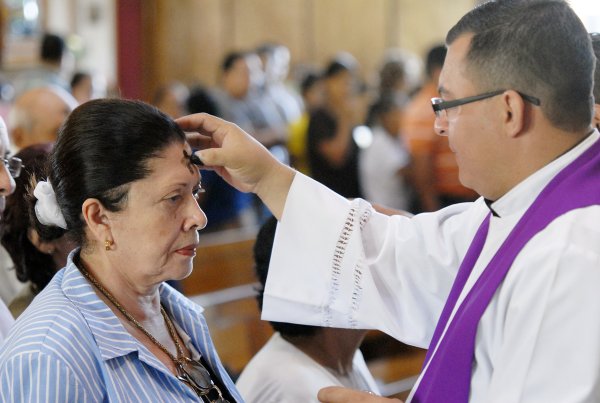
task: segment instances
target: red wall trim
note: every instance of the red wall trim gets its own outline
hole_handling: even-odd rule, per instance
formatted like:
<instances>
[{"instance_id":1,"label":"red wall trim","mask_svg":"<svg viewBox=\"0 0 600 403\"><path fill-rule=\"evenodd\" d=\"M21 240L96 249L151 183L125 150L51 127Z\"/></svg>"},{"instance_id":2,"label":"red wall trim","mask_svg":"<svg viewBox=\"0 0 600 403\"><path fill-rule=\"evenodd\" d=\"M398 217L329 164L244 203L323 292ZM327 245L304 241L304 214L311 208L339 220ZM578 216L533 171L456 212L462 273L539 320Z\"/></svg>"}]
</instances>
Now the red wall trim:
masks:
<instances>
[{"instance_id":1,"label":"red wall trim","mask_svg":"<svg viewBox=\"0 0 600 403\"><path fill-rule=\"evenodd\" d=\"M142 68L143 64L142 55L142 0L117 0L116 4L117 26L117 78L121 97L131 99L142 99L143 95Z\"/></svg>"}]
</instances>

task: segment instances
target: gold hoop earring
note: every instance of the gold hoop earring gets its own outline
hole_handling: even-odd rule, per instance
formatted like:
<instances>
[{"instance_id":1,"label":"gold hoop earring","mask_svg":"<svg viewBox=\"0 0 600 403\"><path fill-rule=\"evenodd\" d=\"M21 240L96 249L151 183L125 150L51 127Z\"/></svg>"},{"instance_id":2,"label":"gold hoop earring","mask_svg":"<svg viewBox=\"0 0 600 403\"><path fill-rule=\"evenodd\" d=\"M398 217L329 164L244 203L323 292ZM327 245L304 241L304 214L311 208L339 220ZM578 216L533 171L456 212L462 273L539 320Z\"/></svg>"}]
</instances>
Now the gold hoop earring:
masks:
<instances>
[{"instance_id":1,"label":"gold hoop earring","mask_svg":"<svg viewBox=\"0 0 600 403\"><path fill-rule=\"evenodd\" d=\"M105 240L105 250L107 251L111 250L112 244L113 246L113 241L111 240Z\"/></svg>"}]
</instances>

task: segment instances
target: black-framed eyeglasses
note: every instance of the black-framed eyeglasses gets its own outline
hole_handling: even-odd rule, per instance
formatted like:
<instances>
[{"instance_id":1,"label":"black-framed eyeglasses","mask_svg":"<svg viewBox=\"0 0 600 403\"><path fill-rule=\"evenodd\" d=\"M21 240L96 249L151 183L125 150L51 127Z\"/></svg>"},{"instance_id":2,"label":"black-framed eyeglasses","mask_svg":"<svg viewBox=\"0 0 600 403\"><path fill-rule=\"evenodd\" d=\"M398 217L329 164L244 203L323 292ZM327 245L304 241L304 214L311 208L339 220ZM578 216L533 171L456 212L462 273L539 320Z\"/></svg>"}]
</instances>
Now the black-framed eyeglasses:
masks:
<instances>
[{"instance_id":1,"label":"black-framed eyeglasses","mask_svg":"<svg viewBox=\"0 0 600 403\"><path fill-rule=\"evenodd\" d=\"M431 98L432 107L436 117L440 118L445 110L489 98L490 98L501 94L508 90L502 89L478 95L447 101L440 98ZM524 100L539 107L541 103L538 98L531 96L525 94L517 91Z\"/></svg>"},{"instance_id":2,"label":"black-framed eyeglasses","mask_svg":"<svg viewBox=\"0 0 600 403\"><path fill-rule=\"evenodd\" d=\"M13 178L18 178L20 175L21 171L24 166L21 159L16 157L9 157L7 158L2 158L2 160L4 164Z\"/></svg>"}]
</instances>

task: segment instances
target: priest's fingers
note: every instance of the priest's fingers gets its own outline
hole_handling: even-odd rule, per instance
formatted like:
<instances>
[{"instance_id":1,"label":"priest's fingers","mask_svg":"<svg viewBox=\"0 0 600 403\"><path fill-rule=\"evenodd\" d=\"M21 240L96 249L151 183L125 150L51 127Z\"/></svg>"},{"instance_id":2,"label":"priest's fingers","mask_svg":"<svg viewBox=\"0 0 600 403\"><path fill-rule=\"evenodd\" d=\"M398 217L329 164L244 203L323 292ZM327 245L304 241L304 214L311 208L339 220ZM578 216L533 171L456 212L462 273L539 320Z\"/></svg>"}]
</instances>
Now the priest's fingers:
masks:
<instances>
[{"instance_id":1,"label":"priest's fingers","mask_svg":"<svg viewBox=\"0 0 600 403\"><path fill-rule=\"evenodd\" d=\"M254 191L256 185L261 179L265 172L274 163L274 159L268 151L252 137L241 129L235 124L205 113L200 113L179 118L175 121L186 133L188 141L202 151L196 153L205 167L214 169L231 184L242 191Z\"/></svg>"},{"instance_id":2,"label":"priest's fingers","mask_svg":"<svg viewBox=\"0 0 600 403\"><path fill-rule=\"evenodd\" d=\"M292 169L282 164L263 146L255 139L236 125L205 113L183 117L176 120L177 124L185 131L195 131L201 136L211 137L212 141L207 148L197 151L196 155L206 167L213 169L231 185L244 192L253 192L258 195L276 217L280 217L295 173Z\"/></svg>"},{"instance_id":3,"label":"priest's fingers","mask_svg":"<svg viewBox=\"0 0 600 403\"><path fill-rule=\"evenodd\" d=\"M218 144L221 144L222 137L227 133L227 125L231 125L236 126L231 123L212 115L205 113L199 113L197 114L188 115L177 119L174 121L179 125L181 129L187 132L196 132L202 135L213 137Z\"/></svg>"},{"instance_id":4,"label":"priest's fingers","mask_svg":"<svg viewBox=\"0 0 600 403\"><path fill-rule=\"evenodd\" d=\"M371 392L360 391L334 386L332 387L327 387L320 390L317 397L321 403L403 403L397 399L389 399L371 393Z\"/></svg>"},{"instance_id":5,"label":"priest's fingers","mask_svg":"<svg viewBox=\"0 0 600 403\"><path fill-rule=\"evenodd\" d=\"M203 149L207 148L216 147L217 145L211 136L203 135L197 132L186 132L186 139L191 146L196 149Z\"/></svg>"}]
</instances>

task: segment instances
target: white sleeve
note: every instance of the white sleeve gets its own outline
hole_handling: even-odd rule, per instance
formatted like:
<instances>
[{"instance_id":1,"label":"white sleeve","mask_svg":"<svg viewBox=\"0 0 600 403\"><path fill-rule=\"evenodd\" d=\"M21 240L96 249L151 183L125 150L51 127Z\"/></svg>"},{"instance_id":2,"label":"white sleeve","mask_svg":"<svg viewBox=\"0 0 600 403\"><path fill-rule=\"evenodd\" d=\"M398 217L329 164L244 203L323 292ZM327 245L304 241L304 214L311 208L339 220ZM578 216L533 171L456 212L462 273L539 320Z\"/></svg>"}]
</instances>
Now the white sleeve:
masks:
<instances>
[{"instance_id":1,"label":"white sleeve","mask_svg":"<svg viewBox=\"0 0 600 403\"><path fill-rule=\"evenodd\" d=\"M484 202L468 203L452 206L436 213L422 214L410 219L398 216L390 217L376 213L367 202L359 199L350 202L314 181L298 173L295 177L276 234L264 299L263 319L334 327L379 329L404 342L423 347L427 346L461 260L478 226L487 212Z\"/></svg>"}]
</instances>

